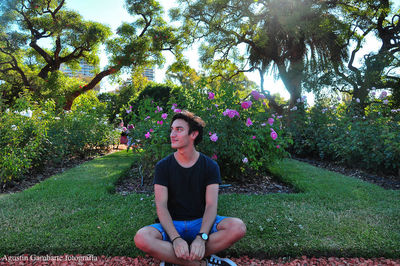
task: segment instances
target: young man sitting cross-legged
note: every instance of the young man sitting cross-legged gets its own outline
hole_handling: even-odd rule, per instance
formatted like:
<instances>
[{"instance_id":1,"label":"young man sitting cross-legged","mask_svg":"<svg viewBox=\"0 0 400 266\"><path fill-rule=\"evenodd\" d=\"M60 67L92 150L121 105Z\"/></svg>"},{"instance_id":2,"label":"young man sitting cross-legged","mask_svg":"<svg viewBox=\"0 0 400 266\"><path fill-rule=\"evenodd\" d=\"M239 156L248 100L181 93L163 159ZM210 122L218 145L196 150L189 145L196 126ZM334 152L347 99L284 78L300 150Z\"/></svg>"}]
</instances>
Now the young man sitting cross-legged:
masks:
<instances>
[{"instance_id":1,"label":"young man sitting cross-legged","mask_svg":"<svg viewBox=\"0 0 400 266\"><path fill-rule=\"evenodd\" d=\"M219 185L221 181L219 166L215 161L196 150L195 146L202 140L203 129L205 124L202 119L187 111L183 111L174 115L172 119L170 138L172 147L177 151L158 162L155 168L154 189L157 214L160 223L150 225L139 230L134 238L137 248L162 261L161 265L237 265L228 259L223 259L213 255L227 248L245 236L246 227L242 220L237 218L218 216L217 211Z\"/></svg>"}]
</instances>

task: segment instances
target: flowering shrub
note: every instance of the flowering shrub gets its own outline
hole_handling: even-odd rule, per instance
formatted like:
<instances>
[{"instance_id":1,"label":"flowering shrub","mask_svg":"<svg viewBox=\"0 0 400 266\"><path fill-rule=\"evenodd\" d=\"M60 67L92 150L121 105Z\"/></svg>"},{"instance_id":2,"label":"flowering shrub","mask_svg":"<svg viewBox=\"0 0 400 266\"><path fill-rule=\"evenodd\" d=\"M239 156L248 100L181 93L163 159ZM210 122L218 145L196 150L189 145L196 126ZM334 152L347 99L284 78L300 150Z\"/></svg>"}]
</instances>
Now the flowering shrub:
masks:
<instances>
[{"instance_id":1,"label":"flowering shrub","mask_svg":"<svg viewBox=\"0 0 400 266\"><path fill-rule=\"evenodd\" d=\"M48 164L57 164L76 156L84 157L90 155L93 151L108 149L110 145L118 141L120 132L114 130L113 126L109 125L104 114L105 106L98 101L94 94L87 94L77 98L70 112L57 113L54 101L49 100L41 106L32 103L28 97L18 99L14 111L8 110L0 115L0 183L6 183L21 178L32 169L37 169Z\"/></svg>"},{"instance_id":2,"label":"flowering shrub","mask_svg":"<svg viewBox=\"0 0 400 266\"><path fill-rule=\"evenodd\" d=\"M129 130L128 136L136 147L143 150L143 163L148 169L153 168L156 162L173 151L170 147L169 135L170 131L170 119L175 113L185 109L190 111L201 117L206 123L203 140L198 146L198 150L216 160L220 165L222 176L229 179L236 179L242 176L250 169L263 171L272 162L287 155L284 149L287 145L287 140L283 136L280 119L269 111L262 97L256 98L251 95L241 96L233 84L224 84L220 87L209 90L200 85L195 89L180 89L179 94L175 91L167 106L160 106L152 100L145 101L138 107L139 115L133 117L126 125L131 125L135 130Z\"/></svg>"},{"instance_id":3,"label":"flowering shrub","mask_svg":"<svg viewBox=\"0 0 400 266\"><path fill-rule=\"evenodd\" d=\"M378 97L370 96L371 104L364 110L365 114L361 115L353 111L353 103L339 102L333 102L317 103L314 107L310 108L303 113L296 111L294 119L301 122L293 123L297 126L290 126L287 131L293 137L294 141L291 150L295 154L303 156L312 156L334 161L338 162L351 167L357 167L377 172L384 172L390 174L397 174L400 168L400 110L390 108L389 99L386 92L382 92ZM302 106L300 103L297 109L301 110ZM357 98L354 102L358 103Z\"/></svg>"}]
</instances>

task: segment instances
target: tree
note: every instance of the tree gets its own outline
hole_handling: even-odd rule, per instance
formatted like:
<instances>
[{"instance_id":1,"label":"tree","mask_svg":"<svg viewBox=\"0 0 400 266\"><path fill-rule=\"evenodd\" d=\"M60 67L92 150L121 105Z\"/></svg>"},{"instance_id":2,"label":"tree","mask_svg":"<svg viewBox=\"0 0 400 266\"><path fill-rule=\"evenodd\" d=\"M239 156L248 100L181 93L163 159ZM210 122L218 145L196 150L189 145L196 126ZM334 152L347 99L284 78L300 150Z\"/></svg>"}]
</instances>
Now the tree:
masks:
<instances>
[{"instance_id":1,"label":"tree","mask_svg":"<svg viewBox=\"0 0 400 266\"><path fill-rule=\"evenodd\" d=\"M310 63L313 67L317 67L329 60L340 63L342 58L346 56L345 46L336 33L338 28L342 26L338 20L328 12L332 6L329 1L304 0L300 1L296 0L232 0L216 1L198 0L194 1L186 0L181 0L185 5L184 9L180 5L180 10L174 10L173 17L183 20L188 39L192 42L197 39L204 38L206 44L202 46L202 63L210 64L219 59L234 58L241 71L259 70L262 78L270 67L278 72L291 96L290 101L290 106L294 105L301 94L303 77L306 64ZM273 97L267 92L267 98L273 102ZM189 32L195 32L192 38Z\"/></svg>"},{"instance_id":2,"label":"tree","mask_svg":"<svg viewBox=\"0 0 400 266\"><path fill-rule=\"evenodd\" d=\"M9 0L1 3L0 54L0 66L1 78L9 83L8 75L19 77L13 79L14 83L31 91L40 90L42 82L46 82L51 73L59 70L61 64L76 65L80 59L84 59L90 64L97 65L99 61L97 54L100 44L105 43L110 54L110 64L102 71L98 70L93 78L86 84L69 92L66 98L64 109L70 109L74 99L81 94L92 89L106 76L119 73L122 68L128 70L143 65L163 64L162 50L172 50L179 45L174 35L174 28L168 26L162 18L162 10L158 2L151 0L140 1L136 0L126 0L126 5L130 14L137 18L131 25L126 23L120 26L117 32L118 36L113 39L109 39L112 33L109 28L99 23L83 20L79 14L65 8L65 0ZM19 55L28 52L27 46L32 48L38 63L35 69L29 68ZM46 49L42 44L44 39L52 42L52 48Z\"/></svg>"},{"instance_id":3,"label":"tree","mask_svg":"<svg viewBox=\"0 0 400 266\"><path fill-rule=\"evenodd\" d=\"M352 42L355 44L350 57L344 68L334 67L337 77L336 81L339 86L335 86L337 90L352 95L354 103L359 106L359 110L363 111L367 104L369 92L375 90L388 89L394 94L400 93L400 76L399 72L400 62L399 54L400 50L400 11L392 12L392 4L389 0L359 1L347 0L349 1L340 1L339 6L342 12L344 22L349 25L345 35L348 43ZM377 38L381 43L380 47L362 56L362 64L357 67L356 62L357 55L359 55L369 36Z\"/></svg>"}]
</instances>

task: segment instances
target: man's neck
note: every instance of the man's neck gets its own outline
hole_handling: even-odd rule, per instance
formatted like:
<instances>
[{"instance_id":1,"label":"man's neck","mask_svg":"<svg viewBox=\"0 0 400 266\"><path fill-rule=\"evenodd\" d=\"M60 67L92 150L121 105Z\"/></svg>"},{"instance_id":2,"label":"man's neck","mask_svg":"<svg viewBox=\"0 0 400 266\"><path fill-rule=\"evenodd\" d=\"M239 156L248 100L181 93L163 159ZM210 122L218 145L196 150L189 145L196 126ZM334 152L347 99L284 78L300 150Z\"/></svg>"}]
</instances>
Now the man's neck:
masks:
<instances>
[{"instance_id":1,"label":"man's neck","mask_svg":"<svg viewBox=\"0 0 400 266\"><path fill-rule=\"evenodd\" d=\"M175 153L175 157L179 164L186 167L187 166L192 166L197 160L199 156L199 152L196 150L194 146L190 147L188 147L180 149L178 149Z\"/></svg>"}]
</instances>

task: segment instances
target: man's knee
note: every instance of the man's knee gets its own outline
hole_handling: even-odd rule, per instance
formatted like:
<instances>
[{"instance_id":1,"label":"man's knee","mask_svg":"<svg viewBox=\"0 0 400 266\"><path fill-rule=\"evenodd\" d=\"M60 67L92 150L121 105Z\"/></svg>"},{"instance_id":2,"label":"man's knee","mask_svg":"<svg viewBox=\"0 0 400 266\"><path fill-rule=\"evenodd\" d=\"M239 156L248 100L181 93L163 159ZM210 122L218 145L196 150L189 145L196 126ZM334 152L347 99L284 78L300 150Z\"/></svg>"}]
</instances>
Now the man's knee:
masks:
<instances>
[{"instance_id":1,"label":"man's knee","mask_svg":"<svg viewBox=\"0 0 400 266\"><path fill-rule=\"evenodd\" d=\"M149 253L151 250L151 245L154 240L154 232L152 232L151 228L147 227L143 227L145 228L141 228L136 234L134 238L135 246L146 253Z\"/></svg>"},{"instance_id":2,"label":"man's knee","mask_svg":"<svg viewBox=\"0 0 400 266\"><path fill-rule=\"evenodd\" d=\"M245 236L247 230L246 226L242 220L238 218L226 218L228 219L224 219L221 223L221 230L226 230L227 234L227 236L231 238L235 242L239 240Z\"/></svg>"}]
</instances>

